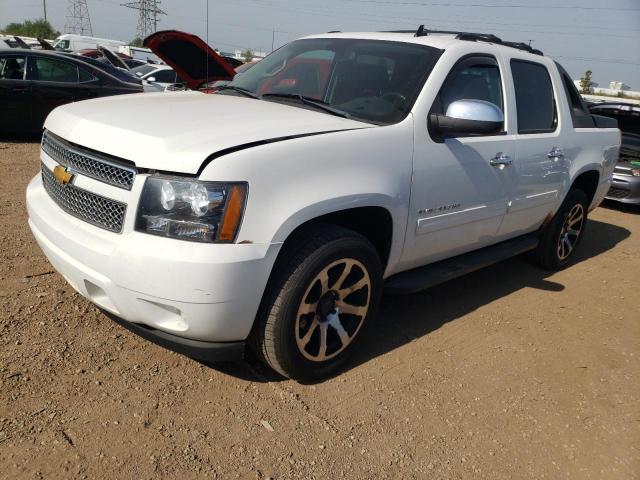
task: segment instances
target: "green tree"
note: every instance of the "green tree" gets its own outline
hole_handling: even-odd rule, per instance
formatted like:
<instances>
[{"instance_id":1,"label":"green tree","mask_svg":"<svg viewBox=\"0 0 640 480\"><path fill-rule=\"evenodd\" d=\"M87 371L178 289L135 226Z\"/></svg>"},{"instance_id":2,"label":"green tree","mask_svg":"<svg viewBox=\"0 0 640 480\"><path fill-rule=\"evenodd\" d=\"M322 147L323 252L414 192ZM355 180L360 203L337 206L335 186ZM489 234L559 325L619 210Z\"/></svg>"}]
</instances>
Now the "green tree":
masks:
<instances>
[{"instance_id":1,"label":"green tree","mask_svg":"<svg viewBox=\"0 0 640 480\"><path fill-rule=\"evenodd\" d=\"M43 19L38 19L34 20L27 20L22 23L9 23L4 29L4 33L11 35L33 37L39 37L47 39L53 39L60 35L60 32L56 31L50 23Z\"/></svg>"},{"instance_id":2,"label":"green tree","mask_svg":"<svg viewBox=\"0 0 640 480\"><path fill-rule=\"evenodd\" d=\"M591 80L592 72L591 70L587 70L584 75L580 80L579 85L580 83L580 89L581 93L586 94L590 93L591 91L592 82Z\"/></svg>"},{"instance_id":3,"label":"green tree","mask_svg":"<svg viewBox=\"0 0 640 480\"><path fill-rule=\"evenodd\" d=\"M254 52L252 50L248 49L247 50L242 52L241 55L245 62L250 62L252 61L254 56Z\"/></svg>"},{"instance_id":4,"label":"green tree","mask_svg":"<svg viewBox=\"0 0 640 480\"><path fill-rule=\"evenodd\" d=\"M141 38L137 37L136 37L128 44L131 46L138 47L142 47L143 45L143 41Z\"/></svg>"}]
</instances>

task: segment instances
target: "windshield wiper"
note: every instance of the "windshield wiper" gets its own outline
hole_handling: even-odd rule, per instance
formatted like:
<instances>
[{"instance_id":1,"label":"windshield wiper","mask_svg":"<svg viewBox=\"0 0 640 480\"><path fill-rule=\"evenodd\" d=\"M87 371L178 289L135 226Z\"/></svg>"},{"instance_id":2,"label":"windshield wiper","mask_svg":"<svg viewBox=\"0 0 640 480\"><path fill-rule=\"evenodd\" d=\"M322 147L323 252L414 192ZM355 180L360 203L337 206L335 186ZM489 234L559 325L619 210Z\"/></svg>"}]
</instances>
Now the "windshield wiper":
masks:
<instances>
[{"instance_id":1,"label":"windshield wiper","mask_svg":"<svg viewBox=\"0 0 640 480\"><path fill-rule=\"evenodd\" d=\"M259 99L260 97L253 92L247 89L233 85L224 85L217 88L218 91L229 90L235 91L243 94L247 96L255 99Z\"/></svg>"},{"instance_id":2,"label":"windshield wiper","mask_svg":"<svg viewBox=\"0 0 640 480\"><path fill-rule=\"evenodd\" d=\"M349 113L332 106L326 102L299 94L287 93L264 93L260 98L270 97L277 98L286 98L298 100L307 105L313 106L328 113L345 118L351 118Z\"/></svg>"}]
</instances>

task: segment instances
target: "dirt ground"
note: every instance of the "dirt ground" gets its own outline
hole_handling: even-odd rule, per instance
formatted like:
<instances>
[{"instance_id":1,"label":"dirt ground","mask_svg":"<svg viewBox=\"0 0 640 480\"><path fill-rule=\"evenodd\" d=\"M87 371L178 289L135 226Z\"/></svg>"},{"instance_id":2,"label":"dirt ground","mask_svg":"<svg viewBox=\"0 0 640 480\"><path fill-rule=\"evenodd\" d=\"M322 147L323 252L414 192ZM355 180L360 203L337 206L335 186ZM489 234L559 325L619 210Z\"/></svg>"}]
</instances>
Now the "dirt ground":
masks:
<instances>
[{"instance_id":1,"label":"dirt ground","mask_svg":"<svg viewBox=\"0 0 640 480\"><path fill-rule=\"evenodd\" d=\"M594 211L575 266L551 275L518 257L420 294L385 298L382 313L364 346L341 375L313 386L284 381L249 363L206 366L142 340L114 323L71 289L46 261L28 230L24 194L27 182L39 169L37 142L0 142L0 478L278 478L414 478L447 479L469 478L640 479L640 211L608 204Z\"/></svg>"}]
</instances>

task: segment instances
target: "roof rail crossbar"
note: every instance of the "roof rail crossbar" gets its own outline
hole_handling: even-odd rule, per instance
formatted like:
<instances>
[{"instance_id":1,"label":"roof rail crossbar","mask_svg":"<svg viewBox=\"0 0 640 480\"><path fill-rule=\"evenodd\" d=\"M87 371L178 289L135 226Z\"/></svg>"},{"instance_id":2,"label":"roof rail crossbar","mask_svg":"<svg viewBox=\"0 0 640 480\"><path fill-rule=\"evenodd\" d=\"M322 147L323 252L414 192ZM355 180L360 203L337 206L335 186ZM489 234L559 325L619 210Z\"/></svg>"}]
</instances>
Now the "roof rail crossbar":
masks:
<instances>
[{"instance_id":1,"label":"roof rail crossbar","mask_svg":"<svg viewBox=\"0 0 640 480\"><path fill-rule=\"evenodd\" d=\"M504 41L495 35L491 34L455 31L426 29L424 25L420 25L415 34L416 37L427 36L431 34L444 34L455 35L455 38L460 40L475 41L479 41L498 44L526 51L538 55L543 55L542 51L533 48L528 44L521 42L512 42ZM405 32L397 32L401 34Z\"/></svg>"}]
</instances>

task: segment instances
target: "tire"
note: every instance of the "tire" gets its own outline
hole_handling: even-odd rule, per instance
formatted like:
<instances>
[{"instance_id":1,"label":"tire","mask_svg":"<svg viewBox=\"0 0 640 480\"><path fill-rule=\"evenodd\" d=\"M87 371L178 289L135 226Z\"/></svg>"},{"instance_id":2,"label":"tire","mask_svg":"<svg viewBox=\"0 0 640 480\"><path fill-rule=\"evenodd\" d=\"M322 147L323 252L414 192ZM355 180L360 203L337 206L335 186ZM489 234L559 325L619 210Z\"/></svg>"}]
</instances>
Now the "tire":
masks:
<instances>
[{"instance_id":1,"label":"tire","mask_svg":"<svg viewBox=\"0 0 640 480\"><path fill-rule=\"evenodd\" d=\"M532 253L533 260L544 268L551 270L560 270L564 268L570 263L583 237L587 224L588 197L581 189L571 189L556 214L542 232L539 245Z\"/></svg>"},{"instance_id":2,"label":"tire","mask_svg":"<svg viewBox=\"0 0 640 480\"><path fill-rule=\"evenodd\" d=\"M302 381L313 381L327 376L336 371L351 354L363 335L364 329L376 315L380 302L382 283L382 266L376 250L366 238L350 230L330 225L319 225L291 239L280 256L269 283L253 330L250 344L257 355L275 371L286 377Z\"/></svg>"}]
</instances>

